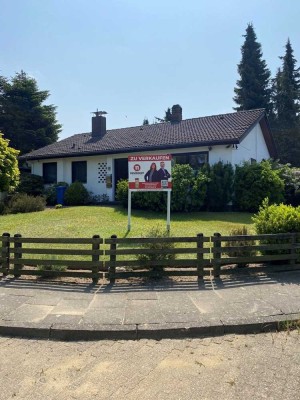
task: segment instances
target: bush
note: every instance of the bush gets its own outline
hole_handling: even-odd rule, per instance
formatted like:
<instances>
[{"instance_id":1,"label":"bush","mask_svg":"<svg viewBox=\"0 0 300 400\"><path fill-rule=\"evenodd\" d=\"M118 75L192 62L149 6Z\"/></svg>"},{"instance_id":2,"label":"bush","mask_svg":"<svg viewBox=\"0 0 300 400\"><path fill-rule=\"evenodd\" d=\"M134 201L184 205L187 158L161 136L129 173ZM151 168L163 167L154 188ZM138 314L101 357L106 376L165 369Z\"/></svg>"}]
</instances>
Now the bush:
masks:
<instances>
[{"instance_id":1,"label":"bush","mask_svg":"<svg viewBox=\"0 0 300 400\"><path fill-rule=\"evenodd\" d=\"M300 233L300 207L294 207L290 205L286 205L282 204L278 205L269 205L268 199L265 199L258 213L252 218L254 222L256 231L259 234L269 234L292 233ZM289 239L270 239L261 241L264 244L284 244L289 242ZM275 250L262 251L263 254L289 254L289 250Z\"/></svg>"},{"instance_id":2,"label":"bush","mask_svg":"<svg viewBox=\"0 0 300 400\"><path fill-rule=\"evenodd\" d=\"M238 250L227 251L226 254L230 257L250 257L256 255L256 253L255 249L251 250L243 250L242 248ZM243 246L251 246L255 245L255 241L253 240L241 239L237 240L224 242L226 247ZM244 227L238 227L231 230L229 234L231 236L239 236L243 235L244 236L249 234L246 226L242 226ZM238 267L246 267L248 263L237 263Z\"/></svg>"},{"instance_id":3,"label":"bush","mask_svg":"<svg viewBox=\"0 0 300 400\"><path fill-rule=\"evenodd\" d=\"M5 203L2 201L0 201L0 215L1 215L5 214L6 210Z\"/></svg>"},{"instance_id":4,"label":"bush","mask_svg":"<svg viewBox=\"0 0 300 400\"><path fill-rule=\"evenodd\" d=\"M57 272L65 272L67 269L67 267L62 265L38 265L37 269L42 272L41 275L42 278L51 278L59 276L59 274L51 274L52 271ZM57 257L53 256L53 260L58 259Z\"/></svg>"},{"instance_id":5,"label":"bush","mask_svg":"<svg viewBox=\"0 0 300 400\"><path fill-rule=\"evenodd\" d=\"M296 207L289 205L279 204L281 205L270 205L267 198L263 203L258 212L252 219L253 219L256 231L259 234L268 234L300 232L300 206Z\"/></svg>"},{"instance_id":6,"label":"bush","mask_svg":"<svg viewBox=\"0 0 300 400\"><path fill-rule=\"evenodd\" d=\"M236 166L234 190L235 194L235 206L241 211L257 212L264 198L268 197L270 202L271 203L281 203L284 199L284 181L280 178L278 170L273 170L270 161L263 161L260 163L249 164L251 163L246 162L241 166Z\"/></svg>"},{"instance_id":7,"label":"bush","mask_svg":"<svg viewBox=\"0 0 300 400\"><path fill-rule=\"evenodd\" d=\"M44 182L42 177L41 176L28 173L21 173L20 178L20 182L18 186L17 191L21 193L25 193L32 196L39 196L43 194L44 190Z\"/></svg>"},{"instance_id":8,"label":"bush","mask_svg":"<svg viewBox=\"0 0 300 400\"><path fill-rule=\"evenodd\" d=\"M233 187L234 177L234 171L232 165L228 163L226 165L221 161L211 166L207 164L202 168L202 172L206 175L208 183L206 200L205 202L207 210L214 211L223 211L227 209L228 205L232 200Z\"/></svg>"},{"instance_id":9,"label":"bush","mask_svg":"<svg viewBox=\"0 0 300 400\"><path fill-rule=\"evenodd\" d=\"M272 167L273 169L278 170L280 178L284 181L284 193L285 203L291 205L296 206L300 205L300 168L293 168L288 164L281 164L277 162L273 162Z\"/></svg>"},{"instance_id":10,"label":"bush","mask_svg":"<svg viewBox=\"0 0 300 400\"><path fill-rule=\"evenodd\" d=\"M166 193L162 192L132 192L132 209L142 209L146 210L157 211L166 210ZM117 182L116 195L116 199L121 202L122 206L126 208L128 207L128 180L121 180Z\"/></svg>"},{"instance_id":11,"label":"bush","mask_svg":"<svg viewBox=\"0 0 300 400\"><path fill-rule=\"evenodd\" d=\"M47 204L53 206L57 204L57 190L56 190L58 186L66 186L68 189L69 185L69 184L65 182L59 182L57 183L49 186L44 190L44 194L46 198Z\"/></svg>"},{"instance_id":12,"label":"bush","mask_svg":"<svg viewBox=\"0 0 300 400\"><path fill-rule=\"evenodd\" d=\"M122 206L126 208L127 208L128 204L128 181L124 179L117 181L116 192L116 199L121 202Z\"/></svg>"},{"instance_id":13,"label":"bush","mask_svg":"<svg viewBox=\"0 0 300 400\"><path fill-rule=\"evenodd\" d=\"M71 206L79 205L83 205L87 203L89 198L89 194L87 190L84 185L80 182L79 183L78 181L73 183L66 189L64 198L66 205L73 205Z\"/></svg>"},{"instance_id":14,"label":"bush","mask_svg":"<svg viewBox=\"0 0 300 400\"><path fill-rule=\"evenodd\" d=\"M172 211L190 211L192 208L192 190L194 178L193 168L189 165L176 164L172 170L172 188L171 205Z\"/></svg>"},{"instance_id":15,"label":"bush","mask_svg":"<svg viewBox=\"0 0 300 400\"><path fill-rule=\"evenodd\" d=\"M146 243L140 246L140 254L136 255L137 260L141 262L141 267L144 261L149 261L174 260L176 257L176 255L171 253L160 253L159 250L171 249L175 248L174 243L164 242L158 239L169 237L168 232L164 231L157 227L152 229L147 233L146 237L151 238L157 238L158 240L154 243ZM158 273L164 270L162 266L154 266L152 270ZM143 249L149 249L155 251L159 252L153 253L143 254Z\"/></svg>"},{"instance_id":16,"label":"bush","mask_svg":"<svg viewBox=\"0 0 300 400\"><path fill-rule=\"evenodd\" d=\"M45 209L46 205L46 201L44 197L40 196L34 197L35 196L30 196L24 193L19 193L13 195L8 202L8 212L13 214L20 213L27 213L31 212L42 211Z\"/></svg>"},{"instance_id":17,"label":"bush","mask_svg":"<svg viewBox=\"0 0 300 400\"><path fill-rule=\"evenodd\" d=\"M9 140L4 139L3 135L0 131L0 192L9 192L14 190L17 186L19 182L19 178L20 172L18 166L18 159L19 151L13 148L9 147Z\"/></svg>"}]
</instances>

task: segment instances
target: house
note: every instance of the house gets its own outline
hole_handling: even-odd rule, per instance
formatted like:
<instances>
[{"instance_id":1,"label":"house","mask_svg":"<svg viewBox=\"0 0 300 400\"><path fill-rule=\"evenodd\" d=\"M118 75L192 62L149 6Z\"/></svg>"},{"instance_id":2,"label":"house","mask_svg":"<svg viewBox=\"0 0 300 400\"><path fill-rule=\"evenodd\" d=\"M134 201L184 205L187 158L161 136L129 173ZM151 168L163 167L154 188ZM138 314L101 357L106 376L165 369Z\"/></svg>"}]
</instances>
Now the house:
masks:
<instances>
[{"instance_id":1,"label":"house","mask_svg":"<svg viewBox=\"0 0 300 400\"><path fill-rule=\"evenodd\" d=\"M182 108L175 104L172 108L172 122L166 122L162 123L110 130L106 130L106 113L96 112L92 119L92 132L78 134L26 154L20 157L28 162L31 167L31 172L44 177L45 184L50 184L62 181L69 183L80 181L86 185L87 189L97 195L106 194L112 202L115 197L115 190L117 181L128 177L128 156L136 154L172 154L175 163L189 163L192 167L196 168L207 162L213 164L220 161L239 164L245 161L257 161L276 157L276 151L272 135L263 109L258 109L183 120L182 115Z\"/></svg>"}]
</instances>

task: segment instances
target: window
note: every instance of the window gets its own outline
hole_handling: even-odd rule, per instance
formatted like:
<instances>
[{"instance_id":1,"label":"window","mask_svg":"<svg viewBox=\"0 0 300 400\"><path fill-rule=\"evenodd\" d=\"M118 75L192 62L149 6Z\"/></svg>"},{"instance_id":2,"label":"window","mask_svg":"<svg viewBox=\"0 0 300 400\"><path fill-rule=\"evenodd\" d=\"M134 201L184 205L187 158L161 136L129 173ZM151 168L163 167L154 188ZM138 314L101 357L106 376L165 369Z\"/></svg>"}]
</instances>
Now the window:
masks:
<instances>
[{"instance_id":1,"label":"window","mask_svg":"<svg viewBox=\"0 0 300 400\"><path fill-rule=\"evenodd\" d=\"M208 163L208 152L199 152L197 153L176 154L173 154L173 159L175 160L175 164L188 164L195 170L199 169L200 167L206 163Z\"/></svg>"},{"instance_id":2,"label":"window","mask_svg":"<svg viewBox=\"0 0 300 400\"><path fill-rule=\"evenodd\" d=\"M87 183L87 162L85 161L81 161L77 162L72 162L72 182L78 181L82 183Z\"/></svg>"},{"instance_id":3,"label":"window","mask_svg":"<svg viewBox=\"0 0 300 400\"><path fill-rule=\"evenodd\" d=\"M50 163L43 163L43 175L44 183L46 184L50 184L57 183L57 164L56 162L52 162Z\"/></svg>"}]
</instances>

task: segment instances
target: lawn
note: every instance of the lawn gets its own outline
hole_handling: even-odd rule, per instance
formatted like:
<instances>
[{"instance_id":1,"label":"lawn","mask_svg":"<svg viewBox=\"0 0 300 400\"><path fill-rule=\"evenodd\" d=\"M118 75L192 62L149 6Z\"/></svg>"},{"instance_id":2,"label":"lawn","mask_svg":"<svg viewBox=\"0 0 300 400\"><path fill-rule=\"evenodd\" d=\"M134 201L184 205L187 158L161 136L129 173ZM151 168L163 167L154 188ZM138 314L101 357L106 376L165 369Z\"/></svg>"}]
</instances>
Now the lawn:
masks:
<instances>
[{"instance_id":1,"label":"lawn","mask_svg":"<svg viewBox=\"0 0 300 400\"><path fill-rule=\"evenodd\" d=\"M130 233L127 232L127 211L120 207L104 206L84 206L80 207L72 207L60 209L47 209L41 212L0 216L0 235L4 232L8 232L12 235L19 233L27 237L90 237L98 233L101 237L110 237L113 233L120 237L137 237L146 235L148 230L158 226L165 229L166 219L166 213L161 213L138 211L133 211L131 223L132 228ZM177 213L171 214L171 236L186 236L195 235L200 232L206 235L213 235L216 231L224 235L229 234L231 229L240 226L246 225L250 233L254 233L254 230L251 218L252 214L244 213L230 212L222 213L197 212L193 213Z\"/></svg>"}]
</instances>

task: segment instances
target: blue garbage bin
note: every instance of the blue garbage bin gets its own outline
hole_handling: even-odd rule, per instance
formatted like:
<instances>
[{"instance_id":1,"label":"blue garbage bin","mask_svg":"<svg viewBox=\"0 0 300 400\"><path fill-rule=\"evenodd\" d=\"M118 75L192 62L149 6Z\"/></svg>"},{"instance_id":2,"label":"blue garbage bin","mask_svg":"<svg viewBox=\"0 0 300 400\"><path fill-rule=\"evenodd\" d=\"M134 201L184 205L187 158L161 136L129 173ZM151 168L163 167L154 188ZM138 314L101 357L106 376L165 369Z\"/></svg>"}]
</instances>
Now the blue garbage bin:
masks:
<instances>
[{"instance_id":1,"label":"blue garbage bin","mask_svg":"<svg viewBox=\"0 0 300 400\"><path fill-rule=\"evenodd\" d=\"M59 204L63 205L64 203L64 194L66 190L67 187L65 186L58 186L56 189L56 194L57 204Z\"/></svg>"}]
</instances>

